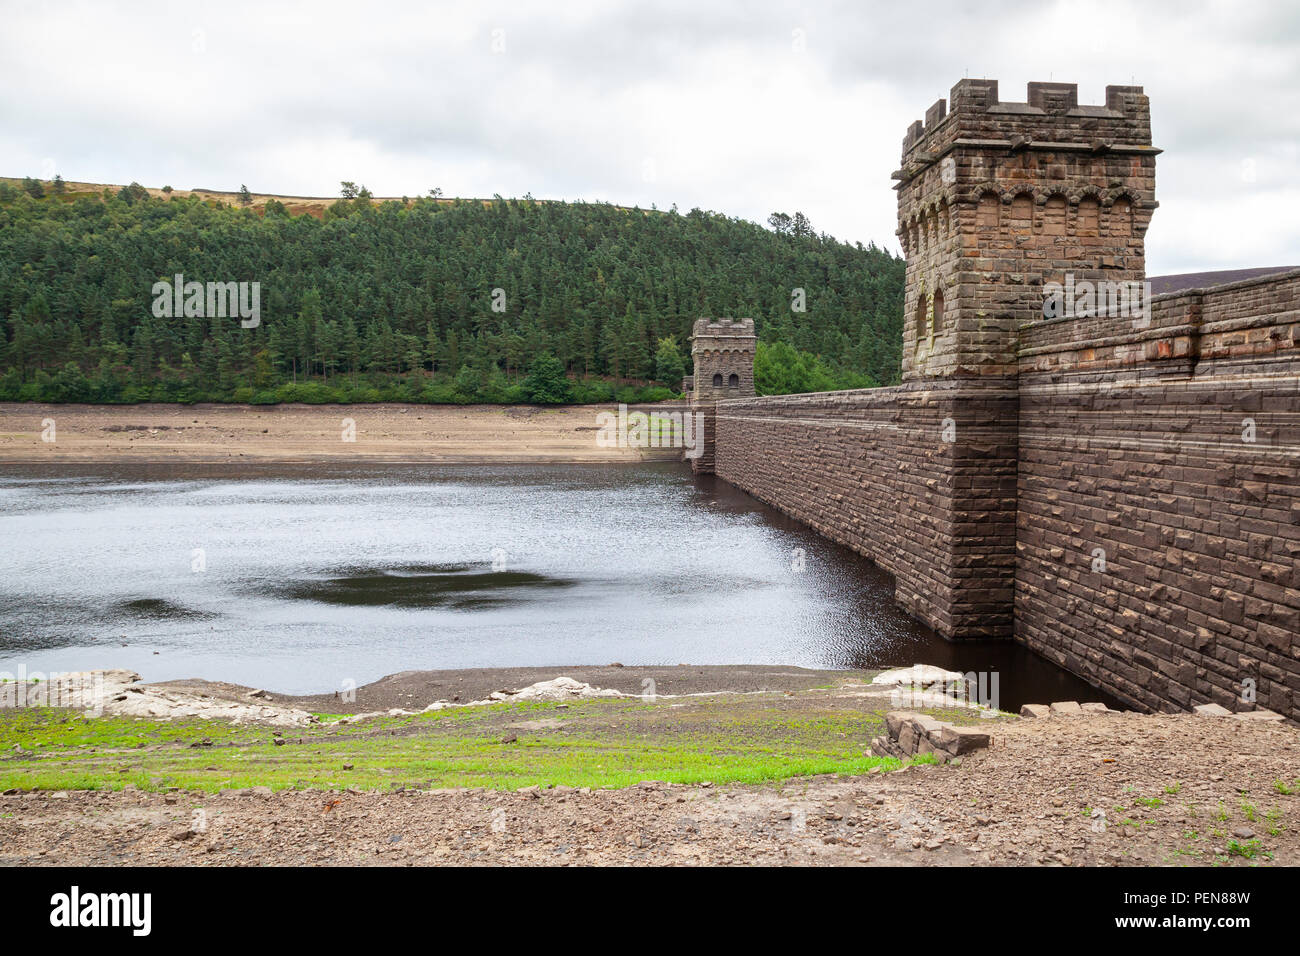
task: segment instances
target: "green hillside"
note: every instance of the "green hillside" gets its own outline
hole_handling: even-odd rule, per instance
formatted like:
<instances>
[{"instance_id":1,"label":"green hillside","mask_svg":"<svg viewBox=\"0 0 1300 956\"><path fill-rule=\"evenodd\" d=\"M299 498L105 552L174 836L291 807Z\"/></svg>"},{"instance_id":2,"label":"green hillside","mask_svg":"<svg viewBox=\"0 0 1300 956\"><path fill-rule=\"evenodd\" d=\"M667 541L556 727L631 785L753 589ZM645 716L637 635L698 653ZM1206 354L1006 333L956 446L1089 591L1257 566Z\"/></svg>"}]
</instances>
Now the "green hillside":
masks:
<instances>
[{"instance_id":1,"label":"green hillside","mask_svg":"<svg viewBox=\"0 0 1300 956\"><path fill-rule=\"evenodd\" d=\"M772 217L775 230L710 212L647 211L594 203L421 199L375 202L364 193L293 216L293 206L264 196L246 203L132 187L99 189L0 180L0 400L79 401L379 401L476 402L649 400L673 396L689 363L687 335L698 316L754 316L760 333L759 389L778 392L888 384L898 376L904 262L884 251L816 235L803 217ZM158 307L154 284L180 274L188 281L260 283L260 323L247 329L239 319ZM803 288L807 311L791 311L794 288Z\"/></svg>"}]
</instances>

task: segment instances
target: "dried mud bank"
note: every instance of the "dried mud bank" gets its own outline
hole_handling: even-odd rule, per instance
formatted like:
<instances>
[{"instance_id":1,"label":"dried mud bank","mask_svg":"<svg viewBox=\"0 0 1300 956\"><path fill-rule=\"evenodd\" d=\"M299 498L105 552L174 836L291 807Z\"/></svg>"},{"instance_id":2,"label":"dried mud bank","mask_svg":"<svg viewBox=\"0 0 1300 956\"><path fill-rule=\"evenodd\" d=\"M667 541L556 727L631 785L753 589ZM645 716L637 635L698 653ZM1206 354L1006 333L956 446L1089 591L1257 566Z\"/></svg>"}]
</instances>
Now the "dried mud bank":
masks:
<instances>
[{"instance_id":1,"label":"dried mud bank","mask_svg":"<svg viewBox=\"0 0 1300 956\"><path fill-rule=\"evenodd\" d=\"M354 723L374 718L410 716L466 707L611 698L644 700L725 694L753 694L809 688L828 681L884 702L906 702L915 706L980 708L952 692L962 675L926 665L873 673L723 665L668 668L636 668L625 678L623 664L597 668L528 668L463 671L407 671L385 677L344 697L339 694L296 697L233 684L194 679L146 684L137 672L121 669L56 674L44 682L0 683L0 709L52 707L81 713L88 717L119 716L167 721L197 719L285 727ZM573 675L588 676L605 686L596 686Z\"/></svg>"},{"instance_id":2,"label":"dried mud bank","mask_svg":"<svg viewBox=\"0 0 1300 956\"><path fill-rule=\"evenodd\" d=\"M302 727L323 723L320 714L281 702L265 690L193 680L171 684L145 684L137 672L121 669L56 674L44 682L0 685L0 707L58 707L81 713L88 717L113 716L148 718L165 721L191 719L229 721L232 725L259 724L281 727ZM457 701L437 700L416 711L396 707L381 711L363 712L344 706L345 717L335 718L335 722L349 723L372 718L408 716L456 707L485 706L504 701L554 701L623 696L619 691L599 689L564 676L507 691L495 691L481 700Z\"/></svg>"},{"instance_id":3,"label":"dried mud bank","mask_svg":"<svg viewBox=\"0 0 1300 956\"><path fill-rule=\"evenodd\" d=\"M189 406L158 404L115 406L0 403L0 464L135 462L143 463L316 462L381 461L402 462L634 462L653 458L680 459L681 449L601 447L597 442L600 412L616 411L616 406L568 406L549 408L530 406L312 405L249 406L206 404Z\"/></svg>"},{"instance_id":4,"label":"dried mud bank","mask_svg":"<svg viewBox=\"0 0 1300 956\"><path fill-rule=\"evenodd\" d=\"M60 673L43 682L0 682L0 711L20 707L57 707L95 717L107 715L168 720L203 719L287 727L322 724L321 712L347 723L373 718L408 716L456 708L486 706L498 703L550 702L612 697L654 701L660 698L797 690L828 682L861 689L862 695L916 706L981 708L957 690L963 675L927 665L871 673L738 665L690 666L626 669L620 664L591 668L527 668L400 672L363 686L346 697L339 694L292 696L234 684L193 679L145 684L138 673L123 669Z\"/></svg>"}]
</instances>

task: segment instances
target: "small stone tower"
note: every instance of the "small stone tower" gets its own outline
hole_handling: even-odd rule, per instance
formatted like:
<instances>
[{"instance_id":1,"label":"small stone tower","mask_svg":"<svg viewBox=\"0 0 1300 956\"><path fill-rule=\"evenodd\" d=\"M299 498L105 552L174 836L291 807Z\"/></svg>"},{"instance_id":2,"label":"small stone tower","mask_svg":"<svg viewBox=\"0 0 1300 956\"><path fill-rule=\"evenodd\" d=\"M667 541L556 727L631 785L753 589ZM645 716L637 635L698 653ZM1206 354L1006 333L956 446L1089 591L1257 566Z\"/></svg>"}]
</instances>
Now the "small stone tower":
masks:
<instances>
[{"instance_id":1,"label":"small stone tower","mask_svg":"<svg viewBox=\"0 0 1300 956\"><path fill-rule=\"evenodd\" d=\"M711 474L715 472L717 401L726 399L753 398L756 394L754 384L754 362L756 351L756 338L753 318L709 320L701 317L693 326L691 351L694 365L691 390L688 396L692 413L698 415L701 428L702 451L691 460L693 472Z\"/></svg>"},{"instance_id":2,"label":"small stone tower","mask_svg":"<svg viewBox=\"0 0 1300 956\"><path fill-rule=\"evenodd\" d=\"M1079 105L1076 84L1031 82L1026 103L1000 102L996 80L964 79L951 89L950 105L940 98L906 133L898 179L899 236L907 261L904 325L903 379L1015 377L1018 330L1026 323L1042 319L1043 285L1072 272L1076 280L1144 280L1144 236L1154 209L1155 150L1151 144L1149 101L1140 86L1107 86L1105 105Z\"/></svg>"},{"instance_id":3,"label":"small stone tower","mask_svg":"<svg viewBox=\"0 0 1300 956\"><path fill-rule=\"evenodd\" d=\"M753 371L756 348L756 338L753 318L709 320L702 318L696 321L693 328L691 351L694 365L692 402L705 402L731 398L753 397L755 393Z\"/></svg>"}]
</instances>

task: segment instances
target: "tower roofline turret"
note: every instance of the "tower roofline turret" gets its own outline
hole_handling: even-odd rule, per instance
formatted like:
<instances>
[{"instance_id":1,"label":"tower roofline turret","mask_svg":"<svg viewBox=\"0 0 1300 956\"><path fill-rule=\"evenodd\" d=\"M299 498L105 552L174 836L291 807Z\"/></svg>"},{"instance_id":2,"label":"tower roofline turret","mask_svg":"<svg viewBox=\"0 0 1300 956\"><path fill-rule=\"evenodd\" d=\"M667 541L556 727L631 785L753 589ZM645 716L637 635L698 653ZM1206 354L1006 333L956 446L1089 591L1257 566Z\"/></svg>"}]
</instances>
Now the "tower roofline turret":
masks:
<instances>
[{"instance_id":1,"label":"tower roofline turret","mask_svg":"<svg viewBox=\"0 0 1300 956\"><path fill-rule=\"evenodd\" d=\"M901 167L892 174L901 186L958 147L1062 152L1159 154L1151 143L1149 100L1141 86L1107 85L1105 105L1079 105L1077 83L1029 82L1026 102L1006 102L999 100L997 80L963 79L951 88L949 100L939 99L926 111L925 120L912 123L903 140Z\"/></svg>"}]
</instances>

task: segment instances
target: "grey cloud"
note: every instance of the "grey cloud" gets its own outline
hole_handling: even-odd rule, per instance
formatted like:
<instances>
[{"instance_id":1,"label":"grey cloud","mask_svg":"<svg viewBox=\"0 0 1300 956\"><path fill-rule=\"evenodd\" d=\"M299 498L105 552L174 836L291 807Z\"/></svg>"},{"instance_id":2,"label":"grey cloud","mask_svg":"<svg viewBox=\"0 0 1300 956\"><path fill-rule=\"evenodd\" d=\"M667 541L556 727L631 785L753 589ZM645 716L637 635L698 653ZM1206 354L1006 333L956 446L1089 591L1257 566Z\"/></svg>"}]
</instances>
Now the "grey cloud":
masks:
<instances>
[{"instance_id":1,"label":"grey cloud","mask_svg":"<svg viewBox=\"0 0 1300 956\"><path fill-rule=\"evenodd\" d=\"M292 193L333 193L340 178L357 179L382 194L416 194L435 184L454 194L518 194L708 208L761 221L774 208L803 209L818 227L845 239L895 246L890 181L905 127L964 75L996 77L1005 99L1021 99L1029 79L1077 81L1083 101L1100 102L1106 83L1141 82L1152 97L1161 205L1148 247L1153 272L1259 264L1241 256L1300 262L1297 234L1300 112L1290 108L1300 85L1300 10L1276 4L1231 7L1212 3L1036 2L906 4L687 2L627 5L576 1L563 3L353 4L111 4L10 9L0 44L0 166L8 176L32 172L48 156L67 177L231 188L239 184ZM1270 222L1252 224L1253 244L1206 243L1186 227L1241 234L1240 216L1260 203L1277 210ZM505 53L492 53L493 30L504 30Z\"/></svg>"}]
</instances>

